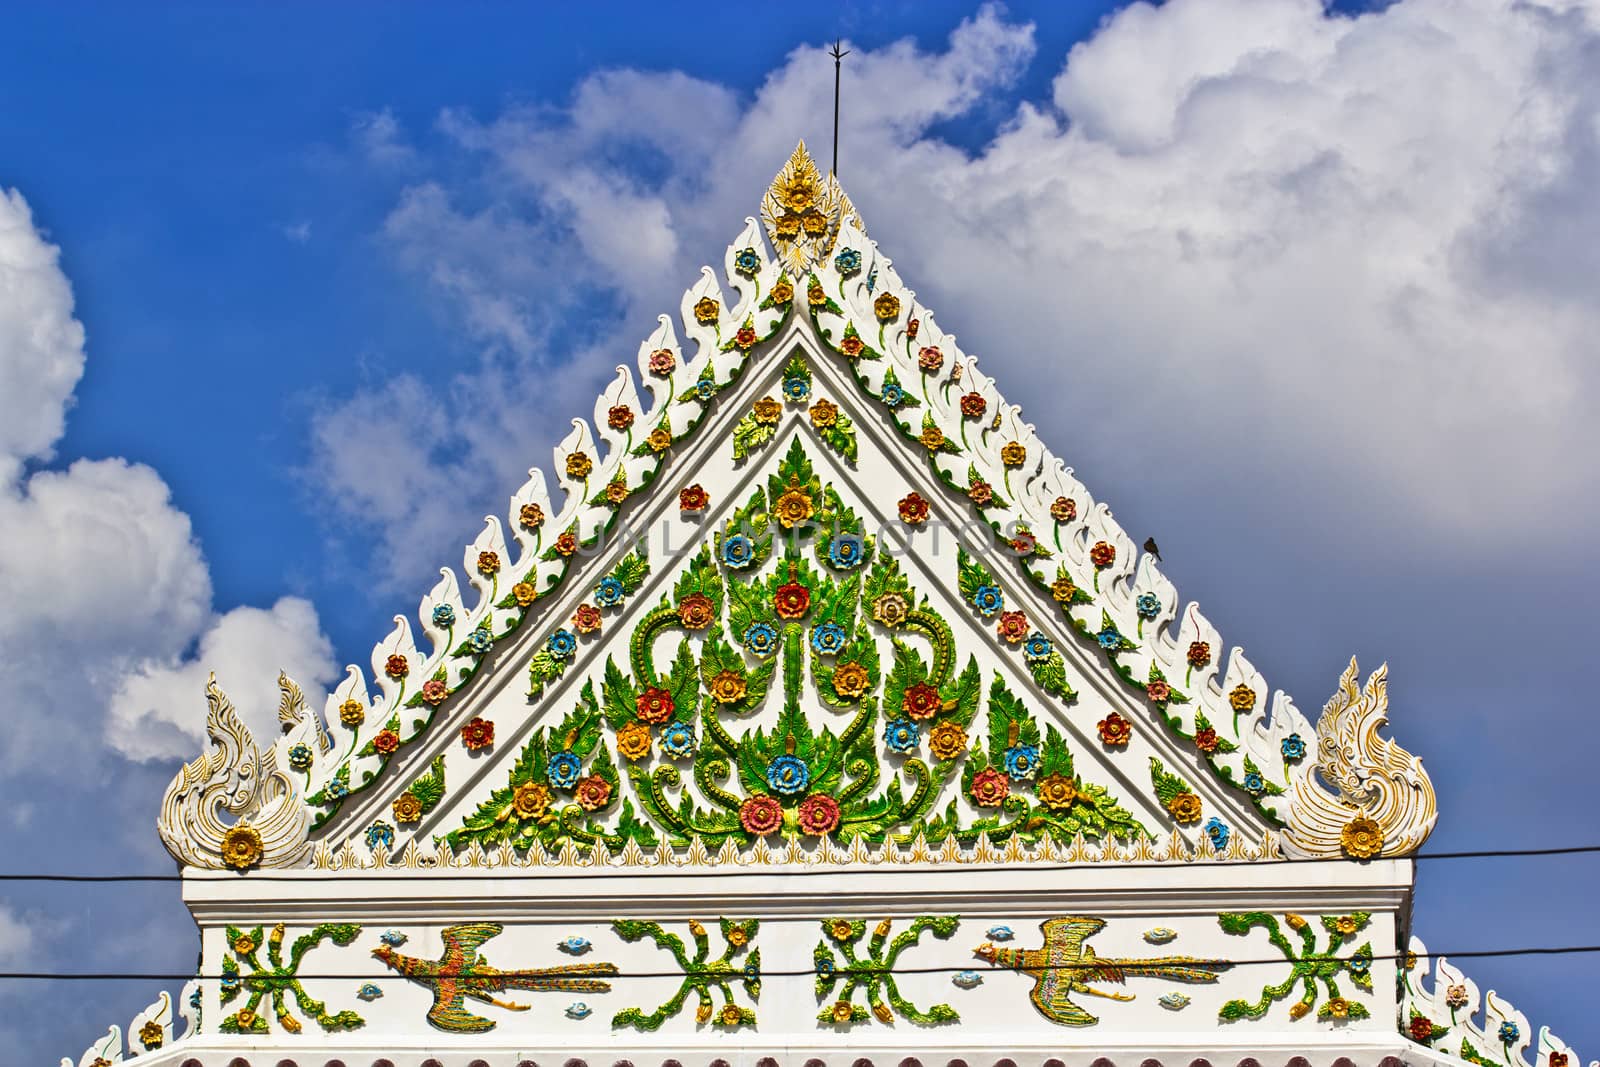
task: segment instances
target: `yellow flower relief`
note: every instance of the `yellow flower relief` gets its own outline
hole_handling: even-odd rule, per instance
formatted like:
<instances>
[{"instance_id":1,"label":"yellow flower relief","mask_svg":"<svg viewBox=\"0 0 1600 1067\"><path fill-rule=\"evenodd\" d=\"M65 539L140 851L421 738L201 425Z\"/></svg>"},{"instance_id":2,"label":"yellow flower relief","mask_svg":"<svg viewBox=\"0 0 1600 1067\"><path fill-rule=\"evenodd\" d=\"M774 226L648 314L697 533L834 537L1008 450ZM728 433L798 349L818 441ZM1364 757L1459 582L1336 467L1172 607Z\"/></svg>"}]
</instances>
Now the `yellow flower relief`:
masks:
<instances>
[{"instance_id":1,"label":"yellow flower relief","mask_svg":"<svg viewBox=\"0 0 1600 1067\"><path fill-rule=\"evenodd\" d=\"M832 1007L831 1014L833 1021L840 1023L849 1022L853 1015L853 1010L849 1002L844 1000L839 1000Z\"/></svg>"},{"instance_id":2,"label":"yellow flower relief","mask_svg":"<svg viewBox=\"0 0 1600 1067\"><path fill-rule=\"evenodd\" d=\"M937 425L929 424L924 426L919 438L920 443L930 451L936 451L943 447L946 440L942 431Z\"/></svg>"},{"instance_id":3,"label":"yellow flower relief","mask_svg":"<svg viewBox=\"0 0 1600 1067\"><path fill-rule=\"evenodd\" d=\"M1379 854L1384 846L1384 835L1381 827L1374 820L1364 817L1357 817L1346 824L1341 833L1341 843L1344 850L1350 857L1357 859L1369 859Z\"/></svg>"},{"instance_id":4,"label":"yellow flower relief","mask_svg":"<svg viewBox=\"0 0 1600 1067\"><path fill-rule=\"evenodd\" d=\"M221 858L226 865L235 869L244 870L254 866L262 860L264 848L262 839L258 831L252 826L240 824L229 829L224 835L221 847Z\"/></svg>"},{"instance_id":5,"label":"yellow flower relief","mask_svg":"<svg viewBox=\"0 0 1600 1067\"><path fill-rule=\"evenodd\" d=\"M814 426L820 429L825 429L835 425L838 418L838 409L836 405L826 400L818 400L810 410L810 417Z\"/></svg>"},{"instance_id":6,"label":"yellow flower relief","mask_svg":"<svg viewBox=\"0 0 1600 1067\"><path fill-rule=\"evenodd\" d=\"M813 511L813 502L808 494L796 488L790 488L779 497L773 512L785 528L790 528L811 518Z\"/></svg>"},{"instance_id":7,"label":"yellow flower relief","mask_svg":"<svg viewBox=\"0 0 1600 1067\"><path fill-rule=\"evenodd\" d=\"M717 301L709 297L701 297L694 306L693 312L697 322L709 325L717 322L720 314L720 306Z\"/></svg>"},{"instance_id":8,"label":"yellow flower relief","mask_svg":"<svg viewBox=\"0 0 1600 1067\"><path fill-rule=\"evenodd\" d=\"M1009 467L1015 467L1020 466L1025 462L1027 453L1025 447L1018 442L1012 441L1001 448L1000 456L1003 464Z\"/></svg>"},{"instance_id":9,"label":"yellow flower relief","mask_svg":"<svg viewBox=\"0 0 1600 1067\"><path fill-rule=\"evenodd\" d=\"M742 1020L742 1014L740 1010L736 1005L729 1003L724 1006L721 1012L721 1021L724 1025L731 1026L739 1024Z\"/></svg>"},{"instance_id":10,"label":"yellow flower relief","mask_svg":"<svg viewBox=\"0 0 1600 1067\"><path fill-rule=\"evenodd\" d=\"M792 284L785 280L780 279L774 286L770 295L771 301L775 304L785 304L792 301L794 293Z\"/></svg>"},{"instance_id":11,"label":"yellow flower relief","mask_svg":"<svg viewBox=\"0 0 1600 1067\"><path fill-rule=\"evenodd\" d=\"M341 704L339 710L339 717L342 725L352 728L362 725L365 718L365 708L360 702L350 699Z\"/></svg>"},{"instance_id":12,"label":"yellow flower relief","mask_svg":"<svg viewBox=\"0 0 1600 1067\"><path fill-rule=\"evenodd\" d=\"M567 458L565 464L565 469L568 476L574 478L587 478L593 468L593 462L583 451L571 453Z\"/></svg>"},{"instance_id":13,"label":"yellow flower relief","mask_svg":"<svg viewBox=\"0 0 1600 1067\"><path fill-rule=\"evenodd\" d=\"M772 425L777 423L782 413L782 405L774 398L769 396L758 399L753 406L753 415L757 423L765 425Z\"/></svg>"},{"instance_id":14,"label":"yellow flower relief","mask_svg":"<svg viewBox=\"0 0 1600 1067\"><path fill-rule=\"evenodd\" d=\"M901 306L899 298L891 293L883 293L878 296L874 302L874 312L879 319L886 322L894 319L899 315Z\"/></svg>"},{"instance_id":15,"label":"yellow flower relief","mask_svg":"<svg viewBox=\"0 0 1600 1067\"><path fill-rule=\"evenodd\" d=\"M745 697L747 690L746 680L738 673L731 670L723 670L712 679L710 687L712 695L718 703L726 705L734 704Z\"/></svg>"},{"instance_id":16,"label":"yellow flower relief","mask_svg":"<svg viewBox=\"0 0 1600 1067\"><path fill-rule=\"evenodd\" d=\"M670 431L663 427L657 427L648 434L647 443L649 448L655 452L664 451L672 445L672 436Z\"/></svg>"}]
</instances>

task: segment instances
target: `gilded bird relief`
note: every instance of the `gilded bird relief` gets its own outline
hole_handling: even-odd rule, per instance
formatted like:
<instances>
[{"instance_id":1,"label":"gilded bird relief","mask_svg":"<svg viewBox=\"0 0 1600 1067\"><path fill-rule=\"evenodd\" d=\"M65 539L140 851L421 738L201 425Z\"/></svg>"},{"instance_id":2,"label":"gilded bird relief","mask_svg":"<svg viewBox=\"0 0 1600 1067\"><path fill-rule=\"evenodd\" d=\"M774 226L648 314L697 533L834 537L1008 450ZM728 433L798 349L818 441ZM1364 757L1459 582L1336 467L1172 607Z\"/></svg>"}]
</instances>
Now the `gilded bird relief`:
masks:
<instances>
[{"instance_id":1,"label":"gilded bird relief","mask_svg":"<svg viewBox=\"0 0 1600 1067\"><path fill-rule=\"evenodd\" d=\"M1069 1026L1091 1026L1100 1020L1072 999L1073 995L1094 996L1123 1002L1135 1000L1133 995L1093 988L1094 984L1111 983L1122 984L1130 977L1162 978L1186 983L1213 983L1233 965L1228 962L1180 956L1123 959L1098 957L1086 941L1106 926L1105 920L1092 917L1056 917L1040 923L1045 942L1039 949L999 948L987 941L974 950L974 954L996 966L1019 971L1036 979L1029 998L1042 1015L1056 1023Z\"/></svg>"},{"instance_id":2,"label":"gilded bird relief","mask_svg":"<svg viewBox=\"0 0 1600 1067\"><path fill-rule=\"evenodd\" d=\"M430 1025L449 1033L482 1033L495 1029L495 1022L465 1010L466 998L511 1011L526 1011L530 1006L496 998L493 994L512 990L604 993L611 987L604 979L620 973L613 963L577 963L538 969L502 970L492 967L478 949L504 930L499 923L469 923L450 926L441 931L445 948L439 960L431 961L401 954L388 942L373 950L372 955L409 980L431 989L435 1000L427 1016ZM589 1012L581 1003L567 1009L568 1016L581 1018ZM576 1007L583 1007L582 1015L572 1015Z\"/></svg>"}]
</instances>

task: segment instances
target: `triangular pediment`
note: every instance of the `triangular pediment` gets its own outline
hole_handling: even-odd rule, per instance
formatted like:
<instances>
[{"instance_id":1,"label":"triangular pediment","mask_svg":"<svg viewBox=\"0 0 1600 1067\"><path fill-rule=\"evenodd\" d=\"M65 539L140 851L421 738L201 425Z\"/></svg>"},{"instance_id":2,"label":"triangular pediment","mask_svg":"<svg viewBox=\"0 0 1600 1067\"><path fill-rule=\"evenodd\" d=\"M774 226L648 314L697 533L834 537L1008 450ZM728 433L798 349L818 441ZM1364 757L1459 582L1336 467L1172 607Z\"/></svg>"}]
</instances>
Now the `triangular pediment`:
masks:
<instances>
[{"instance_id":1,"label":"triangular pediment","mask_svg":"<svg viewBox=\"0 0 1600 1067\"><path fill-rule=\"evenodd\" d=\"M677 329L667 317L573 431L556 449L554 491L538 470L463 554L470 594L448 568L419 610L420 634L403 618L373 652L371 676L354 667L329 699L324 726L302 711L264 764L288 782L257 862L312 848L322 864L470 849L573 855L595 848L701 854L728 846L926 847L1097 847L1107 857L1150 839L1191 854L1339 853L1370 808L1388 813L1376 847L1389 854L1413 849L1432 825L1432 793L1413 758L1385 749L1383 775L1352 773L1363 760L1377 767L1382 678L1363 694L1348 674L1327 749L1309 723L1190 603L1178 618L1178 592L938 323L870 240L838 183L818 175L801 148L781 172L756 219L683 297ZM791 489L817 519L839 513L874 548L865 564L827 558L832 528L816 529L747 569L721 555L733 529L775 523ZM832 692L839 652L816 642L826 624L855 652L848 695ZM809 609L781 618L773 604L779 584L802 589ZM164 833L203 792L197 782L169 797ZM909 620L874 610L882 596L903 586ZM672 714L635 707L647 690L672 693ZM701 587L716 614L692 619L684 601ZM772 650L744 640L757 622L771 629ZM1320 755L1334 795L1309 776ZM807 783L766 779L781 764ZM720 699L738 685L765 698Z\"/></svg>"}]
</instances>

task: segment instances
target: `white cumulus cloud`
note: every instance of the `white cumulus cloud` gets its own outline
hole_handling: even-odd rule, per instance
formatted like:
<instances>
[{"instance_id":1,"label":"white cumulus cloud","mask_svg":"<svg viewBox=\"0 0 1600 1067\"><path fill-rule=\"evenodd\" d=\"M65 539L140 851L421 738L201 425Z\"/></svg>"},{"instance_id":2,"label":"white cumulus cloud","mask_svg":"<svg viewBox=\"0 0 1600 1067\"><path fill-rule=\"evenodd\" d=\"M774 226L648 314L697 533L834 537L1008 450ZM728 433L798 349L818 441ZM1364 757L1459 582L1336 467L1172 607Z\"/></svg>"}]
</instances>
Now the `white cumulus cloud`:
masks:
<instances>
[{"instance_id":1,"label":"white cumulus cloud","mask_svg":"<svg viewBox=\"0 0 1600 1067\"><path fill-rule=\"evenodd\" d=\"M16 772L47 753L59 760L64 750L91 758L108 750L139 759L192 754L204 738L204 673L214 666L224 687L237 683L236 702L252 720L271 729L277 667L282 666L310 690L333 679L331 651L308 602L286 597L268 610L244 606L219 614L213 609L211 576L186 514L172 505L170 490L154 469L119 458L77 460L63 468L25 469L25 462L47 457L62 431L72 392L85 364L84 331L74 318L71 288L58 263L58 251L40 235L20 192L0 190L0 381L10 414L0 426L0 604L0 685L15 696L0 773Z\"/></svg>"}]
</instances>

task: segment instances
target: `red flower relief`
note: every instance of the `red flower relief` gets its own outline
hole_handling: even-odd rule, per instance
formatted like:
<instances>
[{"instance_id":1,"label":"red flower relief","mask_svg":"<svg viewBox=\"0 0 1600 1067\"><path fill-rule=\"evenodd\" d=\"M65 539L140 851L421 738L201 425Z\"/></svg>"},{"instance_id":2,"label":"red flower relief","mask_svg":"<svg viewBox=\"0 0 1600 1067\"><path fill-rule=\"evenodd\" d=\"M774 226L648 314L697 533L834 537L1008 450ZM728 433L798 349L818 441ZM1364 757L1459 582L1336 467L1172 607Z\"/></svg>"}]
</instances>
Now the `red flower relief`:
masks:
<instances>
[{"instance_id":1,"label":"red flower relief","mask_svg":"<svg viewBox=\"0 0 1600 1067\"><path fill-rule=\"evenodd\" d=\"M678 613L681 624L687 628L696 630L706 628L713 620L715 613L715 605L707 595L702 593L691 593L683 598L678 605Z\"/></svg>"},{"instance_id":2,"label":"red flower relief","mask_svg":"<svg viewBox=\"0 0 1600 1067\"><path fill-rule=\"evenodd\" d=\"M1009 781L1005 774L994 768L988 768L975 774L970 790L973 801L978 805L985 807L998 807L1009 794Z\"/></svg>"},{"instance_id":3,"label":"red flower relief","mask_svg":"<svg viewBox=\"0 0 1600 1067\"><path fill-rule=\"evenodd\" d=\"M783 810L778 801L770 796L758 795L747 798L742 804L739 814L741 825L746 832L755 836L767 836L776 832L781 828L783 820Z\"/></svg>"},{"instance_id":4,"label":"red flower relief","mask_svg":"<svg viewBox=\"0 0 1600 1067\"><path fill-rule=\"evenodd\" d=\"M656 376L664 377L670 375L676 366L676 359L673 352L667 349L659 349L651 353L648 365L649 371Z\"/></svg>"},{"instance_id":5,"label":"red flower relief","mask_svg":"<svg viewBox=\"0 0 1600 1067\"><path fill-rule=\"evenodd\" d=\"M709 496L705 489L699 484L695 484L681 490L679 498L680 510L688 512L697 512L705 510L709 503Z\"/></svg>"},{"instance_id":6,"label":"red flower relief","mask_svg":"<svg viewBox=\"0 0 1600 1067\"><path fill-rule=\"evenodd\" d=\"M1189 645L1186 655L1187 662L1193 667L1204 667L1210 662L1211 654L1209 643L1204 641L1195 641Z\"/></svg>"},{"instance_id":7,"label":"red flower relief","mask_svg":"<svg viewBox=\"0 0 1600 1067\"><path fill-rule=\"evenodd\" d=\"M813 794L805 798L799 806L797 814L799 827L802 833L815 836L820 836L831 832L838 828L841 818L840 807L833 797L823 794Z\"/></svg>"},{"instance_id":8,"label":"red flower relief","mask_svg":"<svg viewBox=\"0 0 1600 1067\"><path fill-rule=\"evenodd\" d=\"M1199 751L1209 754L1214 752L1219 748L1220 740L1214 728L1206 728L1197 731L1194 737L1195 745Z\"/></svg>"},{"instance_id":9,"label":"red flower relief","mask_svg":"<svg viewBox=\"0 0 1600 1067\"><path fill-rule=\"evenodd\" d=\"M596 811L606 806L610 801L612 790L610 783L596 773L583 779L579 782L575 792L576 802L586 811Z\"/></svg>"},{"instance_id":10,"label":"red flower relief","mask_svg":"<svg viewBox=\"0 0 1600 1067\"><path fill-rule=\"evenodd\" d=\"M554 544L555 551L562 556L569 557L575 553L578 547L576 535L569 531L559 535Z\"/></svg>"},{"instance_id":11,"label":"red flower relief","mask_svg":"<svg viewBox=\"0 0 1600 1067\"><path fill-rule=\"evenodd\" d=\"M673 698L669 691L655 687L648 687L636 699L636 715L642 722L658 724L666 722L673 716L675 709Z\"/></svg>"},{"instance_id":12,"label":"red flower relief","mask_svg":"<svg viewBox=\"0 0 1600 1067\"><path fill-rule=\"evenodd\" d=\"M918 360L919 368L923 371L929 373L936 372L942 368L944 356L937 346L928 346L920 349Z\"/></svg>"},{"instance_id":13,"label":"red flower relief","mask_svg":"<svg viewBox=\"0 0 1600 1067\"><path fill-rule=\"evenodd\" d=\"M410 672L406 656L399 654L395 654L388 657L385 664L385 672L389 677L397 679L403 678Z\"/></svg>"},{"instance_id":14,"label":"red flower relief","mask_svg":"<svg viewBox=\"0 0 1600 1067\"><path fill-rule=\"evenodd\" d=\"M617 430L626 430L633 425L635 418L634 413L628 405L617 405L609 408L607 418L608 426Z\"/></svg>"},{"instance_id":15,"label":"red flower relief","mask_svg":"<svg viewBox=\"0 0 1600 1067\"><path fill-rule=\"evenodd\" d=\"M748 350L757 342L758 336L755 330L747 325L736 331L734 342L741 350Z\"/></svg>"},{"instance_id":16,"label":"red flower relief","mask_svg":"<svg viewBox=\"0 0 1600 1067\"><path fill-rule=\"evenodd\" d=\"M984 397L974 390L965 394L960 399L960 410L963 415L970 418L978 418L983 416L986 411L987 403Z\"/></svg>"},{"instance_id":17,"label":"red flower relief","mask_svg":"<svg viewBox=\"0 0 1600 1067\"><path fill-rule=\"evenodd\" d=\"M1013 551L1021 555L1030 555L1037 549L1037 538L1029 532L1023 531L1010 541L1010 546Z\"/></svg>"},{"instance_id":18,"label":"red flower relief","mask_svg":"<svg viewBox=\"0 0 1600 1067\"><path fill-rule=\"evenodd\" d=\"M915 340L918 334L920 327L920 318L912 318L907 322L906 335L908 340Z\"/></svg>"},{"instance_id":19,"label":"red flower relief","mask_svg":"<svg viewBox=\"0 0 1600 1067\"><path fill-rule=\"evenodd\" d=\"M1171 696L1171 688L1167 682L1158 679L1149 682L1146 687L1147 696L1152 702L1163 703L1169 700Z\"/></svg>"},{"instance_id":20,"label":"red flower relief","mask_svg":"<svg viewBox=\"0 0 1600 1067\"><path fill-rule=\"evenodd\" d=\"M475 751L486 747L494 743L494 727L493 723L480 717L476 717L463 725L461 732L461 738L467 749Z\"/></svg>"},{"instance_id":21,"label":"red flower relief","mask_svg":"<svg viewBox=\"0 0 1600 1067\"><path fill-rule=\"evenodd\" d=\"M1127 744L1131 737L1132 729L1130 723L1116 712L1112 712L1097 724L1098 733L1103 744L1110 746L1119 746Z\"/></svg>"},{"instance_id":22,"label":"red flower relief","mask_svg":"<svg viewBox=\"0 0 1600 1067\"><path fill-rule=\"evenodd\" d=\"M850 334L843 337L839 345L840 352L851 359L860 355L865 346L861 338L855 334Z\"/></svg>"},{"instance_id":23,"label":"red flower relief","mask_svg":"<svg viewBox=\"0 0 1600 1067\"><path fill-rule=\"evenodd\" d=\"M786 619L799 619L809 610L810 592L806 586L794 582L790 582L778 587L774 595L774 608L779 617Z\"/></svg>"},{"instance_id":24,"label":"red flower relief","mask_svg":"<svg viewBox=\"0 0 1600 1067\"><path fill-rule=\"evenodd\" d=\"M391 730L386 729L379 732L372 740L372 744L377 753L390 754L398 749L400 742L398 734Z\"/></svg>"},{"instance_id":25,"label":"red flower relief","mask_svg":"<svg viewBox=\"0 0 1600 1067\"><path fill-rule=\"evenodd\" d=\"M916 492L912 492L898 502L898 510L901 520L908 525L917 525L927 520L930 513L930 506L928 501Z\"/></svg>"},{"instance_id":26,"label":"red flower relief","mask_svg":"<svg viewBox=\"0 0 1600 1067\"><path fill-rule=\"evenodd\" d=\"M445 682L438 679L430 679L422 684L421 693L423 700L431 705L438 706L447 696L449 691Z\"/></svg>"},{"instance_id":27,"label":"red flower relief","mask_svg":"<svg viewBox=\"0 0 1600 1067\"><path fill-rule=\"evenodd\" d=\"M573 617L573 623L576 630L583 634L593 633L601 628L602 622L601 614L598 608L591 604L581 604L577 609Z\"/></svg>"},{"instance_id":28,"label":"red flower relief","mask_svg":"<svg viewBox=\"0 0 1600 1067\"><path fill-rule=\"evenodd\" d=\"M1427 1017L1420 1015L1413 1015L1410 1020L1409 1027L1409 1034L1413 1040L1424 1043L1430 1042L1432 1038L1433 1023ZM1554 1064L1555 1054L1552 1054L1551 1059Z\"/></svg>"},{"instance_id":29,"label":"red flower relief","mask_svg":"<svg viewBox=\"0 0 1600 1067\"><path fill-rule=\"evenodd\" d=\"M993 500L993 489L989 483L980 480L974 482L969 486L968 493L969 498L972 502L981 507L989 505Z\"/></svg>"},{"instance_id":30,"label":"red flower relief","mask_svg":"<svg viewBox=\"0 0 1600 1067\"><path fill-rule=\"evenodd\" d=\"M1004 639L1009 643L1016 644L1025 639L1028 633L1028 625L1024 612L1002 612L997 624L997 635Z\"/></svg>"},{"instance_id":31,"label":"red flower relief","mask_svg":"<svg viewBox=\"0 0 1600 1067\"><path fill-rule=\"evenodd\" d=\"M1075 520L1077 513L1077 508L1074 499L1062 496L1055 499L1051 506L1050 511L1052 518L1059 522L1069 522Z\"/></svg>"},{"instance_id":32,"label":"red flower relief","mask_svg":"<svg viewBox=\"0 0 1600 1067\"><path fill-rule=\"evenodd\" d=\"M902 710L910 719L925 720L933 717L939 710L942 702L937 688L929 683L918 683L907 688L902 703Z\"/></svg>"},{"instance_id":33,"label":"red flower relief","mask_svg":"<svg viewBox=\"0 0 1600 1067\"><path fill-rule=\"evenodd\" d=\"M1110 566L1116 560L1116 550L1114 546L1105 541L1099 541L1090 549L1090 560L1097 568L1104 568Z\"/></svg>"}]
</instances>

